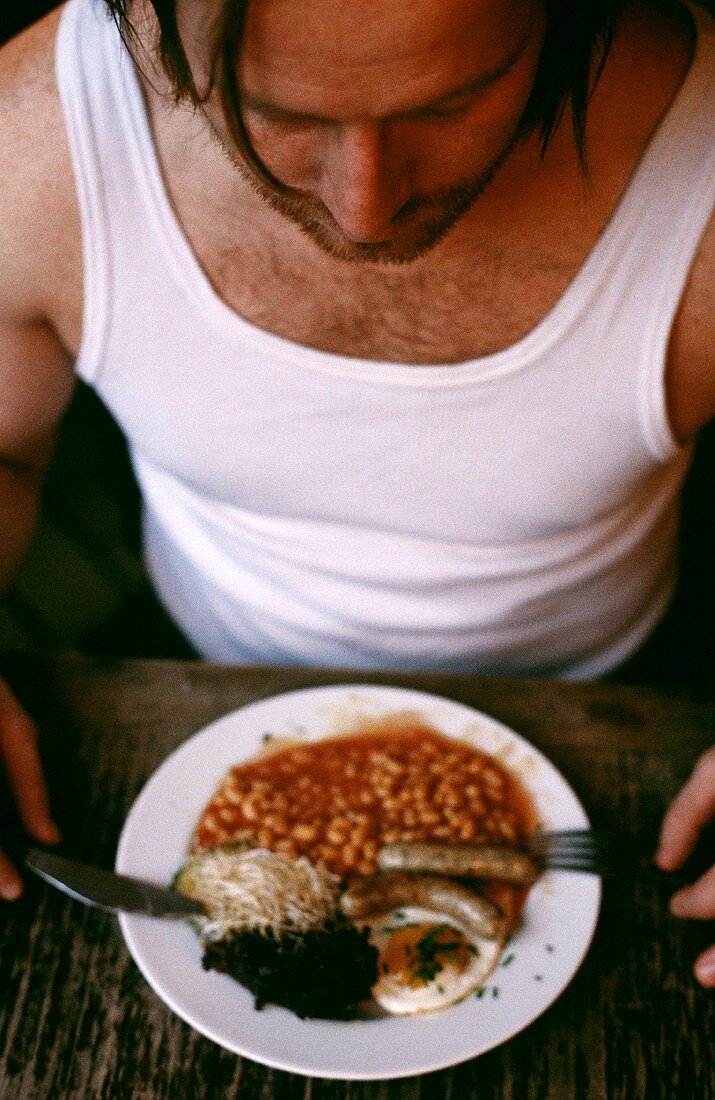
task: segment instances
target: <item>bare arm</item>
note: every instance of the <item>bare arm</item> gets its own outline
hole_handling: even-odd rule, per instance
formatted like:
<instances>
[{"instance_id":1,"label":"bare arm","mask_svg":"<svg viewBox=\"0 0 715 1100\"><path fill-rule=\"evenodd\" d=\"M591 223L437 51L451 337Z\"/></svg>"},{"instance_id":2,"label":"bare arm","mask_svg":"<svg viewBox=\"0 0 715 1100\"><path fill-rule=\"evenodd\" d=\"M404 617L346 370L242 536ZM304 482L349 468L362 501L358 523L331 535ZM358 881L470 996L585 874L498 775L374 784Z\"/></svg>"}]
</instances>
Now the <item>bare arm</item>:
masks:
<instances>
[{"instance_id":1,"label":"bare arm","mask_svg":"<svg viewBox=\"0 0 715 1100\"><path fill-rule=\"evenodd\" d=\"M715 416L715 221L705 236L692 270L682 305L672 335L669 360L669 387L670 409L674 430L681 440L687 440ZM709 822L715 819L715 745L698 762L690 778L670 805L663 821L656 862L664 871L673 871L681 867L694 850L701 832ZM715 918L715 864L692 885L677 892L671 899L671 912L679 918L711 920ZM695 959L694 975L703 986L715 988L715 943Z\"/></svg>"},{"instance_id":2,"label":"bare arm","mask_svg":"<svg viewBox=\"0 0 715 1100\"><path fill-rule=\"evenodd\" d=\"M43 477L50 459L55 430L73 391L72 357L58 332L64 285L69 285L67 258L77 254L69 239L76 235L76 213L71 171L67 180L68 157L51 64L57 16L51 17L0 50L0 327L0 589L6 585L27 549L36 523ZM22 821L29 834L44 843L58 840L58 831L52 822L37 750L35 727L6 686L0 681L0 768L6 775ZM0 896L15 898L21 891L21 879L6 857L0 851Z\"/></svg>"},{"instance_id":3,"label":"bare arm","mask_svg":"<svg viewBox=\"0 0 715 1100\"><path fill-rule=\"evenodd\" d=\"M42 477L50 457L54 432L73 390L72 357L59 334L58 319L67 315L65 286L73 284L68 264L77 266L78 250L71 242L80 237L74 185L54 73L54 44L58 19L56 12L0 50L0 309L0 555L0 588L4 587L24 554L34 526Z\"/></svg>"},{"instance_id":4,"label":"bare arm","mask_svg":"<svg viewBox=\"0 0 715 1100\"><path fill-rule=\"evenodd\" d=\"M675 434L683 442L691 438L715 416L715 217L704 236L692 267L681 305L671 335L668 357L667 384L670 415Z\"/></svg>"},{"instance_id":5,"label":"bare arm","mask_svg":"<svg viewBox=\"0 0 715 1100\"><path fill-rule=\"evenodd\" d=\"M0 517L0 588L4 588L24 555L34 530L43 476L50 458L55 426L64 409L72 390L72 376L66 366L67 358L56 337L41 323L16 323L0 320Z\"/></svg>"},{"instance_id":6,"label":"bare arm","mask_svg":"<svg viewBox=\"0 0 715 1100\"><path fill-rule=\"evenodd\" d=\"M0 322L0 586L4 587L27 549L36 521L42 480L51 452L53 428L72 390L71 376L65 367L66 357L56 339L43 324L14 323L6 319ZM0 681L0 767L6 774L23 823L29 834L43 842L52 843L60 837L51 819L48 798L38 756L34 724L19 706L6 685ZM0 895L11 900L21 892L21 882L16 870L0 851Z\"/></svg>"}]
</instances>

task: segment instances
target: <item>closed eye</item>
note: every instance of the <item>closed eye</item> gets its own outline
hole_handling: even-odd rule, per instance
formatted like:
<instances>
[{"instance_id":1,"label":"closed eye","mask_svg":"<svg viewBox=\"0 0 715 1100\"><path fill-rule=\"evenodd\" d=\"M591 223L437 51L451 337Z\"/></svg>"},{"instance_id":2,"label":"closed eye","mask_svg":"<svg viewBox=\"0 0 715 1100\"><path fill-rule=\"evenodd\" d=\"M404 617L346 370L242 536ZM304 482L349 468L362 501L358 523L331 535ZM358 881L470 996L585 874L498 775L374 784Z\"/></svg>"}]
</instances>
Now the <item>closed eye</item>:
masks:
<instances>
[{"instance_id":1,"label":"closed eye","mask_svg":"<svg viewBox=\"0 0 715 1100\"><path fill-rule=\"evenodd\" d=\"M257 122L285 131L293 131L308 128L323 127L333 124L332 120L323 117L284 111L269 105L248 102L244 101L244 109L254 117Z\"/></svg>"},{"instance_id":2,"label":"closed eye","mask_svg":"<svg viewBox=\"0 0 715 1100\"><path fill-rule=\"evenodd\" d=\"M453 105L434 106L420 110L409 116L416 119L433 120L446 120L459 118L467 114L471 109L474 104L476 97L470 97L469 101L463 101Z\"/></svg>"}]
</instances>

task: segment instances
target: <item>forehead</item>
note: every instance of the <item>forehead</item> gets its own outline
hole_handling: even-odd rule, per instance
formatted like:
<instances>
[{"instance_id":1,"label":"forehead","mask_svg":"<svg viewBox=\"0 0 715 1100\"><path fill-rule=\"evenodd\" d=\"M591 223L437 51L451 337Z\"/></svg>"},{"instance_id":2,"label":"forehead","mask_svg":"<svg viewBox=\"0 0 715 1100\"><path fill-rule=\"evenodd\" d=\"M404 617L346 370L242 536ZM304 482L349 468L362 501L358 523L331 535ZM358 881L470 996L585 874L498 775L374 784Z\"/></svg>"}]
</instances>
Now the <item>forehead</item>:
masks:
<instances>
[{"instance_id":1,"label":"forehead","mask_svg":"<svg viewBox=\"0 0 715 1100\"><path fill-rule=\"evenodd\" d=\"M388 114L398 103L401 110L447 95L453 88L493 71L526 38L533 15L534 0L252 0L249 6L241 62L241 80L246 91L280 107L307 112Z\"/></svg>"}]
</instances>

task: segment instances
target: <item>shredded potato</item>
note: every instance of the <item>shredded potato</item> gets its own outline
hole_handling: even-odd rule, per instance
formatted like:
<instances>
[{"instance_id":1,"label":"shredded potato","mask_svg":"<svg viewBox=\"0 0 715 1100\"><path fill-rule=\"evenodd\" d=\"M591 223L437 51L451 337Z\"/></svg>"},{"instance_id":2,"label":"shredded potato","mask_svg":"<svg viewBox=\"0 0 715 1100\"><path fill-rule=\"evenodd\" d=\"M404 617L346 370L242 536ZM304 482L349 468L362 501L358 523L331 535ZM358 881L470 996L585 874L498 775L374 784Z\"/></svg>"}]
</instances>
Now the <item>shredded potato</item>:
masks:
<instances>
[{"instance_id":1,"label":"shredded potato","mask_svg":"<svg viewBox=\"0 0 715 1100\"><path fill-rule=\"evenodd\" d=\"M218 848L193 858L179 871L174 884L178 892L204 902L208 917L195 919L203 943L222 938L230 932L242 929L304 932L321 926L336 914L340 883L338 876L304 858L292 859L285 855L261 849L243 851Z\"/></svg>"}]
</instances>

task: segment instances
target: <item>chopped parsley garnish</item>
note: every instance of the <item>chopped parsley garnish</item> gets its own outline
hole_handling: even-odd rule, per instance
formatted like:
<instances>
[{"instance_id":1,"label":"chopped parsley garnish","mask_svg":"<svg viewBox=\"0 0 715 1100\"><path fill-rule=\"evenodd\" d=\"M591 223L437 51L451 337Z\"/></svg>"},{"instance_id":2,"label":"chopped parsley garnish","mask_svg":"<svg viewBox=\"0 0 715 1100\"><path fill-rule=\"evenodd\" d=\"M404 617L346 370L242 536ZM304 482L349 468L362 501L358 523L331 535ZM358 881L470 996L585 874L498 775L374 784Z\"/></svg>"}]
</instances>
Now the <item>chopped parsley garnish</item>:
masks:
<instances>
[{"instance_id":1,"label":"chopped parsley garnish","mask_svg":"<svg viewBox=\"0 0 715 1100\"><path fill-rule=\"evenodd\" d=\"M453 940L441 938L453 931L449 925L444 924L431 927L413 949L406 945L406 952L414 978L421 982L426 983L433 980L445 966L440 956L445 954L454 953L464 950L464 942L460 939Z\"/></svg>"},{"instance_id":2,"label":"chopped parsley garnish","mask_svg":"<svg viewBox=\"0 0 715 1100\"><path fill-rule=\"evenodd\" d=\"M514 957L514 953L509 953L503 960L501 964L502 967L506 967L513 961Z\"/></svg>"}]
</instances>

